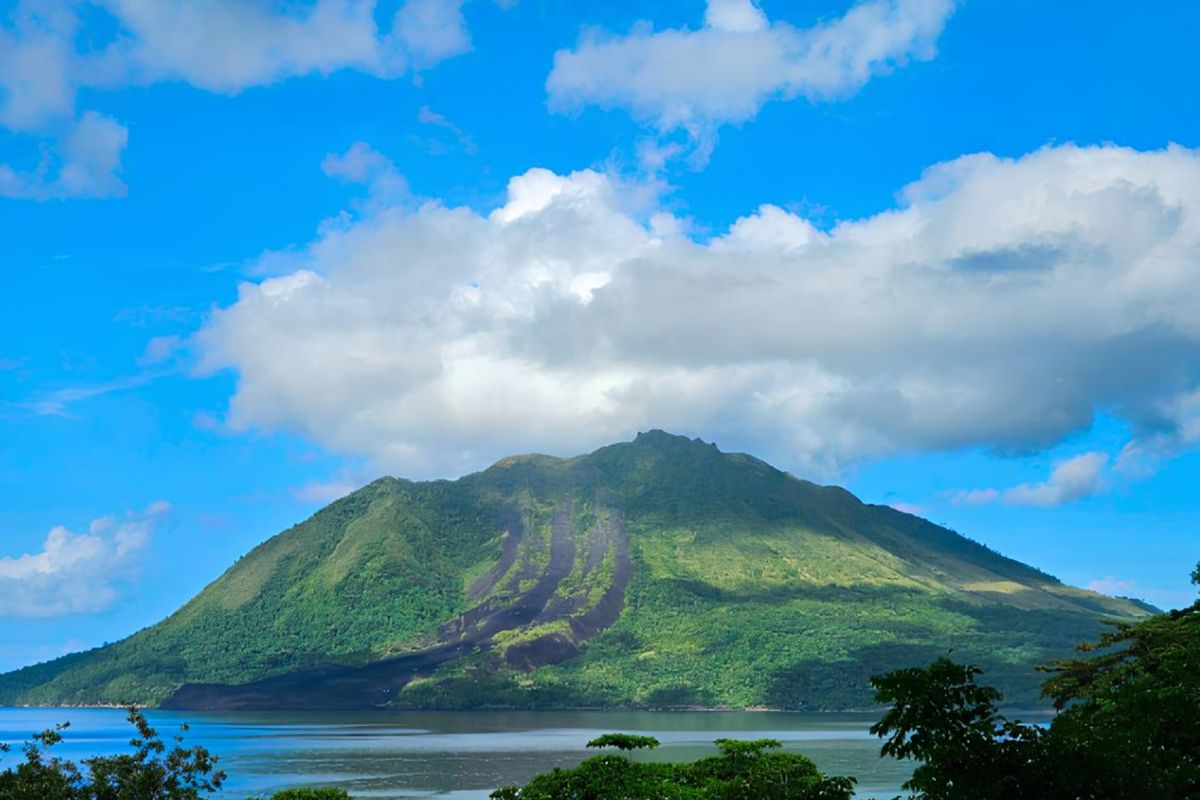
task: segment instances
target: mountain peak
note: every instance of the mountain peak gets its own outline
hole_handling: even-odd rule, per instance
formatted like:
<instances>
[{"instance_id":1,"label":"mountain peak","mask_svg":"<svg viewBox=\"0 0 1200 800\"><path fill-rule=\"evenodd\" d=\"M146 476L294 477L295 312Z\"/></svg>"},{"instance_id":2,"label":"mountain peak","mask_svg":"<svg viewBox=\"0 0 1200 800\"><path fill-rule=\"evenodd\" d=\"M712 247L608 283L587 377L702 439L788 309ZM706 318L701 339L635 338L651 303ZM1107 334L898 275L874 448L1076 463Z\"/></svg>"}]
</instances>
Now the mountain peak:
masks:
<instances>
[{"instance_id":1,"label":"mountain peak","mask_svg":"<svg viewBox=\"0 0 1200 800\"><path fill-rule=\"evenodd\" d=\"M705 441L699 438L689 438L685 436L668 432L664 430L655 428L638 433L631 444L653 447L659 449L671 449L678 450L687 449L720 452L716 444Z\"/></svg>"},{"instance_id":2,"label":"mountain peak","mask_svg":"<svg viewBox=\"0 0 1200 800\"><path fill-rule=\"evenodd\" d=\"M950 648L995 674L1013 702L1036 702L1038 678L1031 665L1070 654L1075 643L1100 631L1104 618L1138 618L1149 609L1068 586L918 517L862 503L847 491L799 480L750 455L722 452L712 443L655 429L571 459L532 454L502 459L489 469L450 482L380 479L262 543L168 619L113 645L0 676L0 704L171 704L194 708L573 706L711 706L846 709L870 705L869 675L922 663Z\"/></svg>"}]
</instances>

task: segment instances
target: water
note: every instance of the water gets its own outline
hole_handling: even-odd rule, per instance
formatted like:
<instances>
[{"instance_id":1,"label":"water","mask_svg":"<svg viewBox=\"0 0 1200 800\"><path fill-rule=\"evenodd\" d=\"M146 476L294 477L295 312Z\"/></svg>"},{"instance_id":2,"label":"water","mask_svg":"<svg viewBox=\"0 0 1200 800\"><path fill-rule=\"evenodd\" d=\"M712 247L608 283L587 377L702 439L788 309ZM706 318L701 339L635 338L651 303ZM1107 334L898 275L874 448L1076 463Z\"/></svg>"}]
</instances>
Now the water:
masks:
<instances>
[{"instance_id":1,"label":"water","mask_svg":"<svg viewBox=\"0 0 1200 800\"><path fill-rule=\"evenodd\" d=\"M878 756L879 741L867 733L874 717L854 714L811 715L773 712L631 712L565 711L525 712L219 713L149 711L149 720L167 738L185 721L192 723L185 742L202 745L217 753L230 777L220 798L236 800L298 785L343 787L358 799L484 800L495 787L523 782L533 775L557 766L572 766L596 751L585 751L584 743L598 734L612 731L639 732L657 737L663 744L649 758L667 761L689 760L715 752L710 741L719 737L780 739L788 750L806 753L827 773L857 776L860 798L890 798L897 795L910 767ZM62 757L77 758L124 751L132 732L120 709L0 709L0 741L18 744L34 732L65 720L72 723L56 752ZM21 758L14 752L0 762L0 769Z\"/></svg>"}]
</instances>

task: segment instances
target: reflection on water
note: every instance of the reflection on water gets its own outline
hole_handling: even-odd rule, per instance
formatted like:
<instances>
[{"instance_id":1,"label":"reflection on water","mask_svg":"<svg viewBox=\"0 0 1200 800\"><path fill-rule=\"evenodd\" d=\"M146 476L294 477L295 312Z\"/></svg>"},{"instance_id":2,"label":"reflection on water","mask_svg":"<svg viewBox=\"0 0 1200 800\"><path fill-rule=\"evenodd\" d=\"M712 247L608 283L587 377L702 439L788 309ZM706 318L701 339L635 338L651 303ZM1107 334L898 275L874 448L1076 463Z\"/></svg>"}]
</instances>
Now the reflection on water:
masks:
<instances>
[{"instance_id":1,"label":"reflection on water","mask_svg":"<svg viewBox=\"0 0 1200 800\"><path fill-rule=\"evenodd\" d=\"M233 800L297 785L334 785L362 798L437 798L441 800L482 800L497 786L524 782L534 774L558 766L573 766L589 754L583 745L599 733L613 731L641 732L659 738L663 747L644 757L667 761L690 760L714 752L711 741L718 737L780 739L787 749L806 753L827 773L858 776L860 798L894 798L909 768L878 756L879 741L868 734L871 716L848 714L809 715L774 712L636 712L558 711L534 712L212 713L152 711L147 715L164 736L172 735L184 720L193 725L186 742L207 746L221 757L221 765L231 776L221 797ZM58 754L72 758L121 751L132 733L119 709L0 709L0 741L19 743L33 733L63 720L72 722ZM9 764L20 756L9 754Z\"/></svg>"}]
</instances>

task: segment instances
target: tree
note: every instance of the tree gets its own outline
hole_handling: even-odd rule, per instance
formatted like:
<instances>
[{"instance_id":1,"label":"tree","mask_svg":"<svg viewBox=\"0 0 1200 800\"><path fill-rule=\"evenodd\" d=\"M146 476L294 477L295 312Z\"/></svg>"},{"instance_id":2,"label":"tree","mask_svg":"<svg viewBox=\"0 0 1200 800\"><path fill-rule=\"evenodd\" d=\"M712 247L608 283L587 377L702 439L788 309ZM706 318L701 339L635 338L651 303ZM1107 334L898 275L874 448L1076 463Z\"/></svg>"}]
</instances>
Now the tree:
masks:
<instances>
[{"instance_id":1,"label":"tree","mask_svg":"<svg viewBox=\"0 0 1200 800\"><path fill-rule=\"evenodd\" d=\"M323 787L321 788L299 788L285 789L272 794L269 800L351 800L350 795L344 790L335 788Z\"/></svg>"},{"instance_id":2,"label":"tree","mask_svg":"<svg viewBox=\"0 0 1200 800\"><path fill-rule=\"evenodd\" d=\"M137 732L131 743L134 753L85 759L80 765L49 755L49 751L62 740L67 724L36 734L23 746L24 762L0 773L0 800L173 800L198 800L221 787L226 775L216 768L217 758L203 747L184 748L182 733L187 731L187 725L182 726L181 734L174 737L170 749L138 709L130 707L127 718ZM0 746L0 751L7 752L7 746Z\"/></svg>"},{"instance_id":3,"label":"tree","mask_svg":"<svg viewBox=\"0 0 1200 800\"><path fill-rule=\"evenodd\" d=\"M1135 624L1120 623L1094 643L1080 645L1081 657L1052 662L1043 691L1061 711L1051 728L1052 756L1071 770L1094 796L1146 800L1200 797L1200 601L1187 608L1159 615Z\"/></svg>"},{"instance_id":4,"label":"tree","mask_svg":"<svg viewBox=\"0 0 1200 800\"><path fill-rule=\"evenodd\" d=\"M597 748L614 747L620 750L626 751L657 748L660 743L655 737L620 733L609 733L591 740L585 746L589 748Z\"/></svg>"},{"instance_id":5,"label":"tree","mask_svg":"<svg viewBox=\"0 0 1200 800\"><path fill-rule=\"evenodd\" d=\"M1059 712L1047 729L1009 720L997 713L998 691L975 683L981 670L942 658L925 668L899 670L872 679L879 702L893 705L872 731L884 739L882 754L921 761L905 788L921 800L1191 800L1200 797L1200 603L1135 623L1117 623L1094 643L1080 644L1078 657L1056 661L1043 668L1049 675L1042 692Z\"/></svg>"},{"instance_id":6,"label":"tree","mask_svg":"<svg viewBox=\"0 0 1200 800\"><path fill-rule=\"evenodd\" d=\"M642 763L617 755L601 755L586 760L574 769L558 769L536 776L524 787L507 787L492 793L493 800L661 800L850 800L853 791L854 779L823 776L812 761L799 754L776 752L782 746L775 740L742 741L719 739L715 743L720 751L718 755L687 764ZM607 734L591 741L588 746L615 747L622 750L651 749L659 744L654 738L627 734Z\"/></svg>"},{"instance_id":7,"label":"tree","mask_svg":"<svg viewBox=\"0 0 1200 800\"><path fill-rule=\"evenodd\" d=\"M1000 716L995 705L1002 699L998 690L975 683L982 670L974 666L958 664L943 656L927 667L903 669L872 678L878 702L892 705L870 732L884 739L881 755L921 762L904 788L927 800L1010 800L1039 797L1032 785L1039 777L1031 766L1038 763L1044 747L1042 729Z\"/></svg>"},{"instance_id":8,"label":"tree","mask_svg":"<svg viewBox=\"0 0 1200 800\"><path fill-rule=\"evenodd\" d=\"M27 798L44 798L48 800L73 800L78 796L77 791L82 781L77 765L47 756L47 751L62 740L62 733L69 725L65 723L37 734L21 748L26 759L14 769L10 768L0 774L0 800L23 800ZM0 742L0 754L10 753L10 747Z\"/></svg>"}]
</instances>

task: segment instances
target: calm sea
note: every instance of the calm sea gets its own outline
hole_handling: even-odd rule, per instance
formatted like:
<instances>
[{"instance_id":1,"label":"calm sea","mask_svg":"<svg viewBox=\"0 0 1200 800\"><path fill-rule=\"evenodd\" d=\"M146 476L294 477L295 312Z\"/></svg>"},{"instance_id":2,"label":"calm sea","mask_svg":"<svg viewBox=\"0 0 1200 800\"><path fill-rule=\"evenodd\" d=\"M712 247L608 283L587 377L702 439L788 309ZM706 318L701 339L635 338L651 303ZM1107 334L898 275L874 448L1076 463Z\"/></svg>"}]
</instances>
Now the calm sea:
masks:
<instances>
[{"instance_id":1,"label":"calm sea","mask_svg":"<svg viewBox=\"0 0 1200 800\"><path fill-rule=\"evenodd\" d=\"M218 754L230 777L220 797L235 800L298 785L343 787L356 798L482 800L496 787L521 782L552 767L573 765L589 754L583 744L600 733L614 731L639 732L655 736L664 744L651 757L659 761L690 760L715 751L710 742L718 737L780 739L788 750L804 752L828 773L858 776L861 798L894 798L909 770L905 765L878 757L879 742L867 732L873 717L847 714L812 715L769 712L609 712L585 711L507 712L214 713L150 711L148 717L164 736L171 735L184 720L192 724L186 742L201 744ZM32 733L64 720L72 723L57 753L74 758L123 750L132 732L120 709L0 709L0 741L19 743ZM0 762L1 769L20 758L15 752Z\"/></svg>"}]
</instances>

